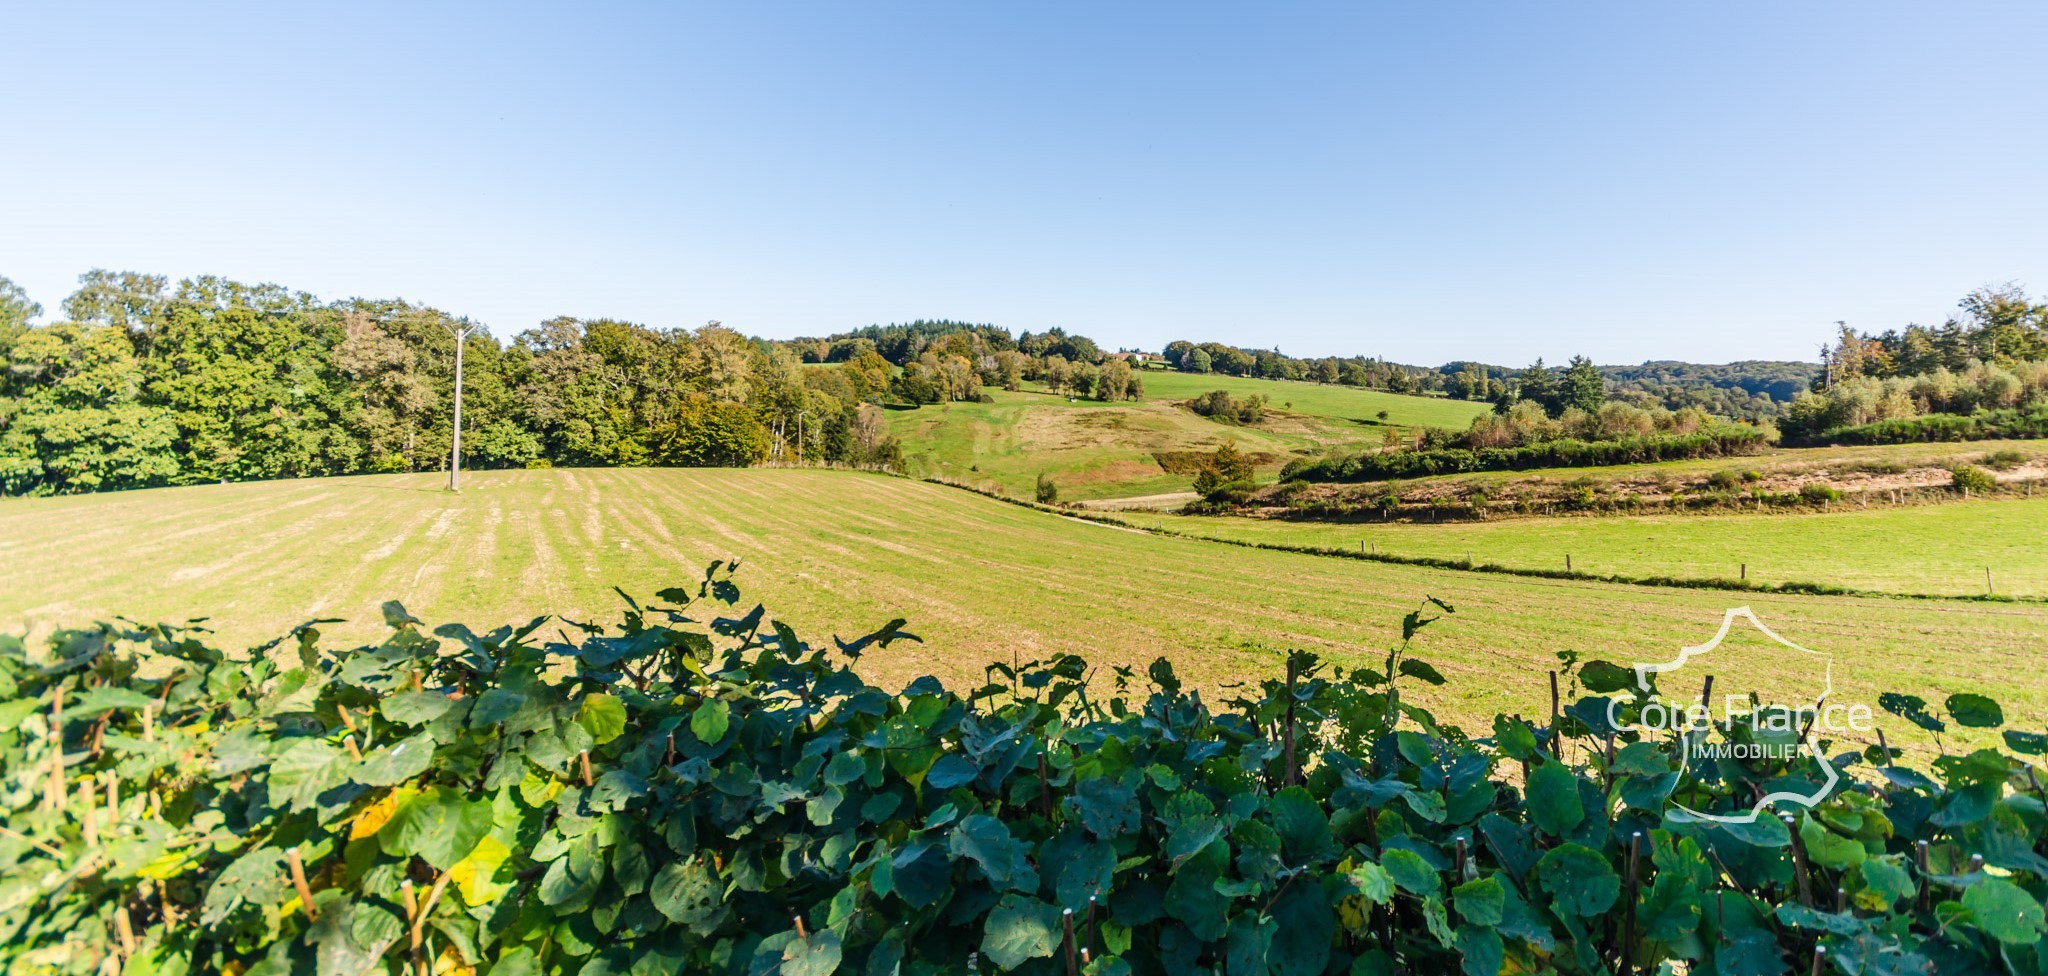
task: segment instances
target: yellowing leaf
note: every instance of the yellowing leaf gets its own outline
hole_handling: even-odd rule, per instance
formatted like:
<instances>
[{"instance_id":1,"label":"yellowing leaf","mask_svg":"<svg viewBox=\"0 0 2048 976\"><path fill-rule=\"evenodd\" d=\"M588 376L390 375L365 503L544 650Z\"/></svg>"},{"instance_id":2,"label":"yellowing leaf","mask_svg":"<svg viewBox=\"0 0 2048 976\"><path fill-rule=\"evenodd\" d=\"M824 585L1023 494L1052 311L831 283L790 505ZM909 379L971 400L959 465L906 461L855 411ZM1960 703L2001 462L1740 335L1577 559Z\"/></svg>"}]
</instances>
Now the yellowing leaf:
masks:
<instances>
[{"instance_id":1,"label":"yellowing leaf","mask_svg":"<svg viewBox=\"0 0 2048 976\"><path fill-rule=\"evenodd\" d=\"M188 848L182 851L169 852L159 856L143 867L137 872L143 877L155 880L167 880L183 873L194 862L187 852L195 848Z\"/></svg>"},{"instance_id":2,"label":"yellowing leaf","mask_svg":"<svg viewBox=\"0 0 2048 976\"><path fill-rule=\"evenodd\" d=\"M356 819L349 835L350 841L374 835L388 822L400 804L418 791L413 787L401 787L390 792L380 799L368 805Z\"/></svg>"},{"instance_id":3,"label":"yellowing leaf","mask_svg":"<svg viewBox=\"0 0 2048 976\"><path fill-rule=\"evenodd\" d=\"M440 954L435 958L432 970L434 976L474 976L474 967L464 962L459 954L450 946L444 946Z\"/></svg>"},{"instance_id":4,"label":"yellowing leaf","mask_svg":"<svg viewBox=\"0 0 2048 976\"><path fill-rule=\"evenodd\" d=\"M497 838L486 835L468 855L450 868L450 879L458 888L467 904L473 907L495 903L510 886L492 880L499 868L511 855L511 849Z\"/></svg>"},{"instance_id":5,"label":"yellowing leaf","mask_svg":"<svg viewBox=\"0 0 2048 976\"><path fill-rule=\"evenodd\" d=\"M618 737L625 729L627 716L624 706L616 697L603 693L595 693L584 698L579 708L577 722L590 733L595 743L602 744Z\"/></svg>"}]
</instances>

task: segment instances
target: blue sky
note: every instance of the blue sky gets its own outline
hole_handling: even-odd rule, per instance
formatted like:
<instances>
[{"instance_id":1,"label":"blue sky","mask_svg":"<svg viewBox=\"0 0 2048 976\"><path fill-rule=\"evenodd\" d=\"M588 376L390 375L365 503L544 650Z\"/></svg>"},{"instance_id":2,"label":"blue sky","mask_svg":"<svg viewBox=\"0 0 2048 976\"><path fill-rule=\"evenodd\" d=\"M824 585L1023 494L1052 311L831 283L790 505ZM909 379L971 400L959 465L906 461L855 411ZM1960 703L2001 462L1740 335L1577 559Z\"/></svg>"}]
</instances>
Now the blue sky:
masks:
<instances>
[{"instance_id":1,"label":"blue sky","mask_svg":"<svg viewBox=\"0 0 2048 976\"><path fill-rule=\"evenodd\" d=\"M1209 338L1303 355L1360 353L1425 364L1472 357L1511 364L1588 352L1598 360L1811 358L1837 318L1868 329L1940 320L1969 288L2010 279L2048 290L2048 5L1947 3L1433 3L1294 5L793 2L759 4L19 5L0 94L13 146L0 161L0 269L52 309L91 266L279 282L326 296L400 296L474 316L505 337L558 313L689 327L711 319L772 338L824 333L871 322L947 316L1038 330L1058 324L1117 347Z\"/></svg>"}]
</instances>

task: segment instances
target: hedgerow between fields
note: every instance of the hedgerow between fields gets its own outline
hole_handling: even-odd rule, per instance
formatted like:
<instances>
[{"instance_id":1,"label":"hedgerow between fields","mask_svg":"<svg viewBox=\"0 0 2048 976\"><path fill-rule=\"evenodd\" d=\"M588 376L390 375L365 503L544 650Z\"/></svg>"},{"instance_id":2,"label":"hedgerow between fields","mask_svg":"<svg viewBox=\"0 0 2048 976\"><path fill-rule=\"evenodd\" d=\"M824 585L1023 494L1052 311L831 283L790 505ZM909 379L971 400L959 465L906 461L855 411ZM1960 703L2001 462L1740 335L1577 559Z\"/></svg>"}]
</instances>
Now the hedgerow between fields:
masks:
<instances>
[{"instance_id":1,"label":"hedgerow between fields","mask_svg":"<svg viewBox=\"0 0 2048 976\"><path fill-rule=\"evenodd\" d=\"M1348 668L1295 652L1263 679L1209 697L1182 685L1168 662L1098 674L1076 656L991 668L982 687L875 687L854 670L863 654L900 652L904 622L818 648L741 600L727 568L715 564L699 584L628 604L615 627L563 623L556 641L539 637L544 620L479 635L456 623L433 629L387 604L388 640L344 651L322 647L317 621L248 654L223 654L192 627L104 624L55 636L47 664L13 646L0 656L0 760L7 824L0 836L0 964L9 972L469 973L1058 973L1498 973L2042 972L2045 810L2026 755L2042 754L2048 736L2005 729L2008 752L1946 746L1926 769L1903 766L1890 748L1817 743L1846 774L1822 805L1727 825L1680 812L1740 813L1762 793L1817 788L1816 763L1729 759L1682 768L1669 740L1615 727L1650 703L1627 670L1562 654L1552 715L1502 716L1474 734L1438 721L1404 692L1445 680L1409 643L1450 606L1431 599L1403 620L1403 641L1371 666ZM1990 698L1960 693L1936 709L1912 695L1885 695L1884 708L1929 732L2003 726ZM1788 741L1766 724L1734 720L1688 735L1737 747Z\"/></svg>"}]
</instances>

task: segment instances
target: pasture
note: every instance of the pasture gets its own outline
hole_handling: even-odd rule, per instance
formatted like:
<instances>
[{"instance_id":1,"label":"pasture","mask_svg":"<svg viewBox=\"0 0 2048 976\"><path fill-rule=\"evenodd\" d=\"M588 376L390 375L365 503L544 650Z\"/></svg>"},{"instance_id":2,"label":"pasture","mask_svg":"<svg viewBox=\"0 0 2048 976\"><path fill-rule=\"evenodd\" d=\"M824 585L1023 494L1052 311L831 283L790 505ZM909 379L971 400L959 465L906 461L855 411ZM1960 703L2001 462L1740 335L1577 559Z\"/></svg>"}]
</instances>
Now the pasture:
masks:
<instances>
[{"instance_id":1,"label":"pasture","mask_svg":"<svg viewBox=\"0 0 2048 976\"><path fill-rule=\"evenodd\" d=\"M1385 553L1398 556L1470 561L1518 569L1563 570L1567 553L1576 571L1601 575L1735 580L1742 576L1759 583L1812 582L1886 593L1980 595L1990 586L2003 595L2048 597L2048 497L2036 499L2003 499L1827 512L1625 515L1503 519L1432 524L1409 522L1331 522L1225 516L1188 516L1125 511L1116 516L1129 524L1228 540Z\"/></svg>"},{"instance_id":2,"label":"pasture","mask_svg":"<svg viewBox=\"0 0 2048 976\"><path fill-rule=\"evenodd\" d=\"M1039 472L1051 474L1066 499L1085 500L1187 490L1192 475L1167 473L1154 459L1162 452L1211 451L1232 440L1242 451L1267 457L1258 472L1269 478L1293 457L1331 447L1378 447L1384 426L1466 425L1485 405L1313 384L1147 371L1145 401L1106 403L1051 394L1030 384L1021 393L987 389L993 403L959 402L888 411L889 430L903 442L907 465L913 474L973 484L1017 497L1031 497ZM1242 398L1261 393L1273 400L1266 420L1251 426L1226 425L1173 405L1214 389L1225 389Z\"/></svg>"},{"instance_id":3,"label":"pasture","mask_svg":"<svg viewBox=\"0 0 2048 976\"><path fill-rule=\"evenodd\" d=\"M1545 673L1563 649L1625 663L1660 659L1713 633L1727 607L1746 603L1784 636L1832 655L1837 700L1873 702L1878 691L1905 691L1934 700L1965 689L1995 694L2020 728L2039 728L2048 711L2048 683L2034 666L2048 637L2048 606L1730 593L1533 579L1342 560L1159 536L1087 523L917 481L840 471L613 469L473 472L459 496L430 474L280 481L0 502L0 627L19 634L121 614L152 620L212 614L225 642L248 646L315 616L347 618L325 630L339 641L377 638L379 603L394 597L427 621L511 622L536 612L609 619L620 604L613 585L640 596L697 578L711 559L740 559L748 601L761 600L813 642L861 633L899 615L925 640L864 657L862 669L887 682L932 673L953 682L979 678L984 665L1071 651L1102 665L1141 665L1162 654L1206 688L1277 675L1287 648L1307 648L1346 664L1374 663L1400 635L1400 618L1430 594L1460 610L1424 633L1417 650L1452 680L1420 697L1458 719L1548 709ZM1717 660L1721 689L1801 680L1775 648L1729 646ZM1898 545L1901 561L1928 556Z\"/></svg>"},{"instance_id":4,"label":"pasture","mask_svg":"<svg viewBox=\"0 0 2048 976\"><path fill-rule=\"evenodd\" d=\"M1223 390L1241 399L1256 395L1266 395L1272 407L1309 416L1354 424L1368 429L1377 440L1379 426L1467 428L1477 416L1490 412L1492 404L1439 397L1408 395L1337 385L1155 370L1140 372L1148 399L1176 401L1191 399L1212 390ZM1381 410L1389 415L1382 421L1377 415Z\"/></svg>"}]
</instances>

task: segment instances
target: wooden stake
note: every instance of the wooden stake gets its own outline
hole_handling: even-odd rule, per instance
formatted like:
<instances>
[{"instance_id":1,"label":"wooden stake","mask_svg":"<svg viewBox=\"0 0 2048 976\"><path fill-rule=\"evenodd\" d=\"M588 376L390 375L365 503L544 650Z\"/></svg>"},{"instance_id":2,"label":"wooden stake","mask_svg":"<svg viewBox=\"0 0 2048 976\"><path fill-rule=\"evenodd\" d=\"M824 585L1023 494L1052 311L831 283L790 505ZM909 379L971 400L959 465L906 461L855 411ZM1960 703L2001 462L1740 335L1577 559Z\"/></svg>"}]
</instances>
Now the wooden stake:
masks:
<instances>
[{"instance_id":1,"label":"wooden stake","mask_svg":"<svg viewBox=\"0 0 2048 976\"><path fill-rule=\"evenodd\" d=\"M1077 976L1078 972L1077 957L1074 935L1073 912L1071 908L1063 909L1062 917L1063 933L1063 951L1067 971L1070 976Z\"/></svg>"},{"instance_id":2,"label":"wooden stake","mask_svg":"<svg viewBox=\"0 0 2048 976\"><path fill-rule=\"evenodd\" d=\"M49 740L51 747L49 778L44 799L44 807L62 812L67 802L67 791L64 783L63 726L61 715L63 706L64 690L59 686L53 690L53 700L50 719Z\"/></svg>"},{"instance_id":3,"label":"wooden stake","mask_svg":"<svg viewBox=\"0 0 2048 976\"><path fill-rule=\"evenodd\" d=\"M113 919L120 948L121 957L125 960L133 956L137 947L129 911L125 904L115 910Z\"/></svg>"},{"instance_id":4,"label":"wooden stake","mask_svg":"<svg viewBox=\"0 0 2048 976\"><path fill-rule=\"evenodd\" d=\"M1931 885L1929 881L1929 841L1920 840L1915 843L1915 858L1918 869L1919 901L1919 909L1923 914L1929 910L1931 895Z\"/></svg>"},{"instance_id":5,"label":"wooden stake","mask_svg":"<svg viewBox=\"0 0 2048 976\"><path fill-rule=\"evenodd\" d=\"M1282 783L1283 787L1295 785L1297 778L1295 730L1297 701L1295 691L1298 675L1298 665L1296 655L1290 651L1287 661L1287 691L1288 697L1285 713L1286 724L1283 735L1283 755L1284 769Z\"/></svg>"},{"instance_id":6,"label":"wooden stake","mask_svg":"<svg viewBox=\"0 0 2048 976\"><path fill-rule=\"evenodd\" d=\"M98 826L94 806L96 791L88 779L81 791L81 807L80 814L82 825L83 838L88 848L97 848L99 844Z\"/></svg>"},{"instance_id":7,"label":"wooden stake","mask_svg":"<svg viewBox=\"0 0 2048 976\"><path fill-rule=\"evenodd\" d=\"M1629 976L1632 970L1632 955L1636 926L1635 910L1639 880L1638 855L1643 834L1639 831L1632 833L1627 844L1626 869L1626 890L1624 906L1624 923L1623 938L1620 950L1620 976Z\"/></svg>"},{"instance_id":8,"label":"wooden stake","mask_svg":"<svg viewBox=\"0 0 2048 976\"><path fill-rule=\"evenodd\" d=\"M344 735L343 741L348 752L355 761L361 762L363 757L353 735Z\"/></svg>"},{"instance_id":9,"label":"wooden stake","mask_svg":"<svg viewBox=\"0 0 2048 976\"><path fill-rule=\"evenodd\" d=\"M579 758L582 782L586 787L594 785L594 775L587 749L579 753Z\"/></svg>"},{"instance_id":10,"label":"wooden stake","mask_svg":"<svg viewBox=\"0 0 2048 976\"><path fill-rule=\"evenodd\" d=\"M1801 904L1812 908L1812 896L1806 856L1803 843L1797 828L1796 818L1788 815L1782 818L1789 831L1791 848L1793 856L1796 886Z\"/></svg>"},{"instance_id":11,"label":"wooden stake","mask_svg":"<svg viewBox=\"0 0 2048 976\"><path fill-rule=\"evenodd\" d=\"M808 937L804 921L801 915L793 916L794 927L799 939L807 940Z\"/></svg>"},{"instance_id":12,"label":"wooden stake","mask_svg":"<svg viewBox=\"0 0 2048 976\"><path fill-rule=\"evenodd\" d=\"M411 933L411 951L419 976L429 976L430 971L421 949L423 944L425 924L453 875L444 870L438 877L426 900L412 920ZM411 891L408 887L408 899Z\"/></svg>"},{"instance_id":13,"label":"wooden stake","mask_svg":"<svg viewBox=\"0 0 2048 976\"><path fill-rule=\"evenodd\" d=\"M309 920L317 921L318 913L306 878L300 853L295 847L287 851L287 859L291 880ZM409 886L404 889L410 898L411 890Z\"/></svg>"}]
</instances>

